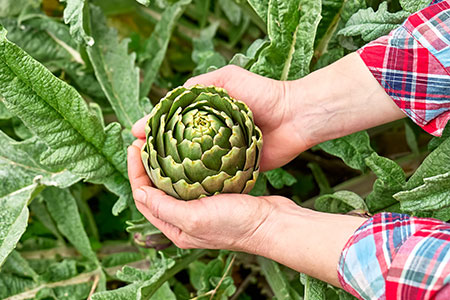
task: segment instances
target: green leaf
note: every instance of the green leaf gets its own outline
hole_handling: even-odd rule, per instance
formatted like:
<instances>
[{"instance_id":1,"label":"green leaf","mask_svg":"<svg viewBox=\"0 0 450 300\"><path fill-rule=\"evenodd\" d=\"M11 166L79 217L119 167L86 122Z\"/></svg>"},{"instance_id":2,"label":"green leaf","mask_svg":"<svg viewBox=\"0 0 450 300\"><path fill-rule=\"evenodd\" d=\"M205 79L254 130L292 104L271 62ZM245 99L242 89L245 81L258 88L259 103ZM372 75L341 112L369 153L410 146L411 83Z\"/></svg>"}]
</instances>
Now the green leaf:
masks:
<instances>
[{"instance_id":1,"label":"green leaf","mask_svg":"<svg viewBox=\"0 0 450 300\"><path fill-rule=\"evenodd\" d=\"M29 2L29 0L2 0L0 3L0 17L6 17L18 15Z\"/></svg>"},{"instance_id":2,"label":"green leaf","mask_svg":"<svg viewBox=\"0 0 450 300\"><path fill-rule=\"evenodd\" d=\"M60 2L65 2L66 5L63 16L64 22L70 26L70 33L74 39L78 43L84 43L89 46L92 46L94 43L94 39L86 33L85 27L85 14L88 8L87 1L85 0L60 0Z\"/></svg>"},{"instance_id":3,"label":"green leaf","mask_svg":"<svg viewBox=\"0 0 450 300\"><path fill-rule=\"evenodd\" d=\"M431 0L400 0L400 4L403 9L408 12L413 13L422 9L426 7L430 4Z\"/></svg>"},{"instance_id":4,"label":"green leaf","mask_svg":"<svg viewBox=\"0 0 450 300\"><path fill-rule=\"evenodd\" d=\"M262 20L263 20L266 24L268 19L269 3L271 1L267 0L248 0L248 2L250 5Z\"/></svg>"},{"instance_id":5,"label":"green leaf","mask_svg":"<svg viewBox=\"0 0 450 300\"><path fill-rule=\"evenodd\" d=\"M245 55L241 53L238 53L233 56L229 63L230 64L236 65L246 69L249 69L259 55L262 50L269 44L267 40L263 39L257 39L251 44L247 50Z\"/></svg>"},{"instance_id":6,"label":"green leaf","mask_svg":"<svg viewBox=\"0 0 450 300\"><path fill-rule=\"evenodd\" d=\"M0 197L0 266L2 265L10 253L16 246L17 243L24 232L27 226L29 213L27 205L32 198L34 192L37 186L37 182L31 185L7 195Z\"/></svg>"},{"instance_id":7,"label":"green leaf","mask_svg":"<svg viewBox=\"0 0 450 300\"><path fill-rule=\"evenodd\" d=\"M32 184L35 178L39 177L39 183L45 185L63 187L68 187L80 180L80 178L62 168L50 168L43 165L39 162L39 155L47 150L46 146L35 138L21 142L17 142L8 137L6 134L0 131L0 156L0 181L2 184L0 191L0 197Z\"/></svg>"},{"instance_id":8,"label":"green leaf","mask_svg":"<svg viewBox=\"0 0 450 300\"><path fill-rule=\"evenodd\" d=\"M428 147L429 150L432 151L434 150L440 145L447 139L450 137L450 122L448 122L442 133L441 137L435 137L429 142ZM0 110L0 116L1 114L1 108Z\"/></svg>"},{"instance_id":9,"label":"green leaf","mask_svg":"<svg viewBox=\"0 0 450 300\"><path fill-rule=\"evenodd\" d=\"M92 295L92 300L111 300L132 299L137 299L136 296L137 291L139 287L139 283L135 283L114 290L101 292L98 292Z\"/></svg>"},{"instance_id":10,"label":"green leaf","mask_svg":"<svg viewBox=\"0 0 450 300\"><path fill-rule=\"evenodd\" d=\"M224 57L220 54L214 50L214 46L213 39L216 33L219 23L215 22L208 27L200 31L200 37L193 39L193 46L192 59L197 65L193 71L193 75L197 75L202 74L207 72L210 67L219 68L226 65L226 61Z\"/></svg>"},{"instance_id":11,"label":"green leaf","mask_svg":"<svg viewBox=\"0 0 450 300\"><path fill-rule=\"evenodd\" d=\"M364 159L370 155L374 152L370 145L370 140L368 135L366 131L361 131L344 137L329 141L324 142L318 145L319 148L328 153L332 155L336 156L340 158L349 166L355 169L363 171L367 168L366 167Z\"/></svg>"},{"instance_id":12,"label":"green leaf","mask_svg":"<svg viewBox=\"0 0 450 300\"><path fill-rule=\"evenodd\" d=\"M292 1L272 0L269 3L268 26L268 34L270 41L270 45L262 51L256 63L252 66L251 71L261 75L276 79L285 80L297 79L304 76L309 73L310 62L313 55L315 34L320 19L321 7L321 0L296 0Z\"/></svg>"},{"instance_id":13,"label":"green leaf","mask_svg":"<svg viewBox=\"0 0 450 300\"><path fill-rule=\"evenodd\" d=\"M276 168L278 169L271 170L264 173L270 183L274 188L279 189L283 188L285 186L291 186L297 182L296 178L282 168Z\"/></svg>"},{"instance_id":14,"label":"green leaf","mask_svg":"<svg viewBox=\"0 0 450 300\"><path fill-rule=\"evenodd\" d=\"M239 6L232 0L219 0L218 3L226 17L233 25L237 26L240 24L242 16L242 12Z\"/></svg>"},{"instance_id":15,"label":"green leaf","mask_svg":"<svg viewBox=\"0 0 450 300\"><path fill-rule=\"evenodd\" d=\"M9 119L13 117L13 115L8 111L3 103L2 98L0 98L0 120L5 119Z\"/></svg>"},{"instance_id":16,"label":"green leaf","mask_svg":"<svg viewBox=\"0 0 450 300\"><path fill-rule=\"evenodd\" d=\"M315 204L315 209L321 211L325 212L338 213L344 213L348 212L352 210L362 210L367 211L368 209L364 201L360 196L353 192L349 191L337 191L336 193L321 196L316 199Z\"/></svg>"},{"instance_id":17,"label":"green leaf","mask_svg":"<svg viewBox=\"0 0 450 300\"><path fill-rule=\"evenodd\" d=\"M426 211L435 211L450 206L450 172L427 178L424 178L424 184L410 190L400 192L395 194L394 198L400 201L400 206L402 210L407 212Z\"/></svg>"},{"instance_id":18,"label":"green leaf","mask_svg":"<svg viewBox=\"0 0 450 300\"><path fill-rule=\"evenodd\" d=\"M317 163L308 163L308 168L310 168L313 174L315 180L319 187L320 192L321 196L323 194L328 194L333 193L333 189L331 187L325 174L321 168Z\"/></svg>"},{"instance_id":19,"label":"green leaf","mask_svg":"<svg viewBox=\"0 0 450 300\"><path fill-rule=\"evenodd\" d=\"M49 147L41 156L41 163L50 166L64 166L73 173L91 182L99 184L103 183L111 191L120 197L120 203L126 202L131 203L131 191L127 177L126 162L126 155L121 136L121 129L118 123L111 123L105 128L74 88L54 76L44 67L12 43L5 38L6 32L3 28L0 32L0 94L4 99L4 103L8 110L20 118L28 128ZM39 114L34 113L39 110Z\"/></svg>"},{"instance_id":20,"label":"green leaf","mask_svg":"<svg viewBox=\"0 0 450 300\"><path fill-rule=\"evenodd\" d=\"M50 215L47 208L41 195L38 195L36 200L32 201L29 207L31 211L32 216L33 215L60 241L64 241L63 237L60 234L54 221Z\"/></svg>"},{"instance_id":21,"label":"green leaf","mask_svg":"<svg viewBox=\"0 0 450 300\"><path fill-rule=\"evenodd\" d=\"M394 13L390 13L387 8L387 2L382 2L376 12L371 8L363 9L359 11L350 18L345 27L338 33L345 36L355 36L360 35L364 41L370 41L387 34L392 30L396 28L409 16L409 12L401 11Z\"/></svg>"},{"instance_id":22,"label":"green leaf","mask_svg":"<svg viewBox=\"0 0 450 300\"><path fill-rule=\"evenodd\" d=\"M158 74L161 65L165 57L169 42L178 20L185 10L186 6L191 3L191 0L180 0L167 7L162 14L160 20L157 24L149 39L146 41L144 53L142 57L142 66L144 78L140 86L140 97L144 97L147 96Z\"/></svg>"},{"instance_id":23,"label":"green leaf","mask_svg":"<svg viewBox=\"0 0 450 300\"><path fill-rule=\"evenodd\" d=\"M301 274L300 278L301 282L305 287L304 296L303 300L326 300L326 289L327 285L326 283L312 277L305 274Z\"/></svg>"},{"instance_id":24,"label":"green leaf","mask_svg":"<svg viewBox=\"0 0 450 300\"><path fill-rule=\"evenodd\" d=\"M395 162L387 158L380 156L373 152L370 156L365 159L367 165L375 174L378 177L374 183L373 190L366 198L366 202L371 212L377 212L397 202L393 197L395 193L402 191L406 183L406 176L402 168Z\"/></svg>"},{"instance_id":25,"label":"green leaf","mask_svg":"<svg viewBox=\"0 0 450 300\"><path fill-rule=\"evenodd\" d=\"M128 40L123 40L119 42L119 38L116 30L107 26L106 19L99 7L91 6L90 31L96 43L86 49L90 60L94 68L96 76L103 90L115 112L118 119L123 126L130 129L134 123L144 115L139 102L139 73L138 69L135 65L135 53L128 54Z\"/></svg>"},{"instance_id":26,"label":"green leaf","mask_svg":"<svg viewBox=\"0 0 450 300\"><path fill-rule=\"evenodd\" d=\"M67 189L62 190L57 188L49 187L44 190L41 194L47 205L47 209L54 220L59 230L80 253L85 257L99 265L95 252L92 249L87 235L84 229L75 199Z\"/></svg>"},{"instance_id":27,"label":"green leaf","mask_svg":"<svg viewBox=\"0 0 450 300\"><path fill-rule=\"evenodd\" d=\"M291 286L285 275L281 270L277 263L269 259L259 256L258 255L257 260L265 277L275 296L279 300L298 300L302 299L300 295Z\"/></svg>"},{"instance_id":28,"label":"green leaf","mask_svg":"<svg viewBox=\"0 0 450 300\"><path fill-rule=\"evenodd\" d=\"M406 185L406 189L410 190L411 189L419 186L424 184L424 179L446 173L448 172L448 167L450 164L450 139L448 138L442 142L433 152L429 154L418 168L415 173L411 176Z\"/></svg>"},{"instance_id":29,"label":"green leaf","mask_svg":"<svg viewBox=\"0 0 450 300\"><path fill-rule=\"evenodd\" d=\"M408 120L405 120L405 134L407 143L409 147L414 154L418 155L420 151L417 138L418 138L418 133L415 126L417 126L410 119L406 119Z\"/></svg>"},{"instance_id":30,"label":"green leaf","mask_svg":"<svg viewBox=\"0 0 450 300\"><path fill-rule=\"evenodd\" d=\"M151 2L151 0L136 0L137 2L145 6L149 6Z\"/></svg>"},{"instance_id":31,"label":"green leaf","mask_svg":"<svg viewBox=\"0 0 450 300\"><path fill-rule=\"evenodd\" d=\"M18 251L14 250L9 255L1 269L1 273L8 273L22 277L27 277L33 279L33 281L38 282L40 281L40 277L33 269L27 261L22 257Z\"/></svg>"}]
</instances>

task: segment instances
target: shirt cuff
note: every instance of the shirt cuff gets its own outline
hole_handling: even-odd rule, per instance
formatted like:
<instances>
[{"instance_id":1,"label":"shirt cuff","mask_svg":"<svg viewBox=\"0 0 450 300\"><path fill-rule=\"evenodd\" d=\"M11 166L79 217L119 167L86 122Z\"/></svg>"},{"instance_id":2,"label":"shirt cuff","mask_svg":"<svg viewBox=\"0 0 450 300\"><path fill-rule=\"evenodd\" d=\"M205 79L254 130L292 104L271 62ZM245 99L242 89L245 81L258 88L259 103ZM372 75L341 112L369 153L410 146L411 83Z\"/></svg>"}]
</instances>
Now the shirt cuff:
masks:
<instances>
[{"instance_id":1,"label":"shirt cuff","mask_svg":"<svg viewBox=\"0 0 450 300\"><path fill-rule=\"evenodd\" d=\"M450 117L450 2L444 1L428 7L410 16L403 25L391 32L388 36L384 36L370 43L357 51L373 75L401 110L426 131L439 137Z\"/></svg>"},{"instance_id":2,"label":"shirt cuff","mask_svg":"<svg viewBox=\"0 0 450 300\"><path fill-rule=\"evenodd\" d=\"M359 299L429 299L433 296L443 295L449 291L442 288L450 281L450 225L436 219L417 218L406 215L393 213L380 213L363 223L349 240L342 251L338 267L338 277L341 284L344 289Z\"/></svg>"}]
</instances>

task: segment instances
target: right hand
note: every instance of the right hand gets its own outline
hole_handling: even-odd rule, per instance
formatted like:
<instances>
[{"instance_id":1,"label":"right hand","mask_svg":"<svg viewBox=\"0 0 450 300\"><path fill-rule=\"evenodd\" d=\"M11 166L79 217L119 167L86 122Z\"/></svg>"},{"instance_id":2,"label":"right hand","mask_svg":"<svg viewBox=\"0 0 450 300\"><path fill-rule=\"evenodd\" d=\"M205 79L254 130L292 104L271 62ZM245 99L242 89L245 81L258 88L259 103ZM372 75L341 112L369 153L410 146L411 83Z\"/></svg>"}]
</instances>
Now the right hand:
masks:
<instances>
[{"instance_id":1,"label":"right hand","mask_svg":"<svg viewBox=\"0 0 450 300\"><path fill-rule=\"evenodd\" d=\"M299 117L295 118L294 112L296 109L291 105L292 83L287 81L279 81L259 76L239 67L233 65L229 65L218 70L191 78L183 86L190 87L197 84L208 86L212 85L223 88L229 93L231 97L244 102L248 105L254 114L255 122L263 132L263 145L261 161L261 170L264 171L279 167L289 162L301 152L312 146L308 141L306 132L298 132L299 123ZM145 139L144 125L148 117L144 117L135 124L132 131L137 138Z\"/></svg>"}]
</instances>

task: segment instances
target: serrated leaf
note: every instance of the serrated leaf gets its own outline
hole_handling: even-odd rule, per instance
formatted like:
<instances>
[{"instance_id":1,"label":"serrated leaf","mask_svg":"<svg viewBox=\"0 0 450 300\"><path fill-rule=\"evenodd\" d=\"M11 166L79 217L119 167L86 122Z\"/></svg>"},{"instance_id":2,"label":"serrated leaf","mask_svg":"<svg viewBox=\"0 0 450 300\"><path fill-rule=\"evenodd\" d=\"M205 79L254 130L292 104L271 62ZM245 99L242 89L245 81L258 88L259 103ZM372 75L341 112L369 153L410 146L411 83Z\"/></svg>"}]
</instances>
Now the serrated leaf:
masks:
<instances>
[{"instance_id":1,"label":"serrated leaf","mask_svg":"<svg viewBox=\"0 0 450 300\"><path fill-rule=\"evenodd\" d=\"M103 90L115 112L118 119L123 126L130 129L134 123L144 115L139 102L139 73L138 69L135 65L135 53L128 54L128 40L119 41L119 39L117 31L107 26L105 17L99 7L91 6L90 13L90 25L91 33L96 42L91 46L87 47L87 51L90 60L94 68L96 76Z\"/></svg>"},{"instance_id":2,"label":"serrated leaf","mask_svg":"<svg viewBox=\"0 0 450 300\"><path fill-rule=\"evenodd\" d=\"M395 162L387 158L379 156L375 153L366 158L365 161L367 165L378 177L374 183L373 190L366 198L366 202L371 212L376 212L396 203L396 201L393 197L394 194L402 190L406 183L406 176L402 168Z\"/></svg>"},{"instance_id":3,"label":"serrated leaf","mask_svg":"<svg viewBox=\"0 0 450 300\"><path fill-rule=\"evenodd\" d=\"M60 2L65 2L66 6L64 10L63 17L64 22L70 26L70 33L75 41L78 43L84 43L89 46L94 45L94 39L86 33L86 31L84 27L85 23L85 11L87 8L87 0L60 0Z\"/></svg>"},{"instance_id":4,"label":"serrated leaf","mask_svg":"<svg viewBox=\"0 0 450 300\"><path fill-rule=\"evenodd\" d=\"M400 4L403 9L408 12L413 13L422 9L426 7L430 4L431 0L400 0Z\"/></svg>"},{"instance_id":5,"label":"serrated leaf","mask_svg":"<svg viewBox=\"0 0 450 300\"><path fill-rule=\"evenodd\" d=\"M163 12L160 20L157 24L149 39L146 41L144 53L142 57L142 66L144 78L140 86L140 97L144 97L147 96L158 74L161 65L164 59L172 33L176 25L178 20L185 10L186 6L191 3L191 0L181 0L167 7Z\"/></svg>"},{"instance_id":6,"label":"serrated leaf","mask_svg":"<svg viewBox=\"0 0 450 300\"><path fill-rule=\"evenodd\" d=\"M121 129L119 124L113 122L104 129L100 121L88 107L76 90L54 76L44 67L7 39L5 29L0 29L0 94L4 99L4 103L8 110L20 118L28 128L48 145L48 150L41 155L41 163L50 166L64 166L73 173L93 183L103 184L114 193L131 203L131 190L127 179L126 162L126 155L121 136Z\"/></svg>"},{"instance_id":7,"label":"serrated leaf","mask_svg":"<svg viewBox=\"0 0 450 300\"><path fill-rule=\"evenodd\" d=\"M282 168L278 168L273 170L267 171L264 173L267 178L269 182L274 188L279 189L283 188L285 186L291 186L297 182L296 178Z\"/></svg>"},{"instance_id":8,"label":"serrated leaf","mask_svg":"<svg viewBox=\"0 0 450 300\"><path fill-rule=\"evenodd\" d=\"M370 145L370 140L368 135L366 131L361 131L344 137L329 141L324 142L318 145L319 148L328 153L336 156L340 158L349 166L355 169L363 171L367 168L366 167L364 159L370 155L374 152Z\"/></svg>"},{"instance_id":9,"label":"serrated leaf","mask_svg":"<svg viewBox=\"0 0 450 300\"><path fill-rule=\"evenodd\" d=\"M67 189L60 189L51 187L47 187L41 194L47 205L47 209L54 220L58 229L81 254L95 263L99 264L95 253L92 249L87 235L84 229L75 199Z\"/></svg>"},{"instance_id":10,"label":"serrated leaf","mask_svg":"<svg viewBox=\"0 0 450 300\"><path fill-rule=\"evenodd\" d=\"M102 261L102 265L105 269L106 268L123 265L144 259L144 257L141 253L135 252L120 252L118 253L114 253L103 258Z\"/></svg>"},{"instance_id":11,"label":"serrated leaf","mask_svg":"<svg viewBox=\"0 0 450 300\"><path fill-rule=\"evenodd\" d=\"M400 206L402 210L407 212L424 211L435 211L450 206L450 172L427 178L424 178L424 184L410 190L400 192L395 194L394 198L400 201Z\"/></svg>"},{"instance_id":12,"label":"serrated leaf","mask_svg":"<svg viewBox=\"0 0 450 300\"><path fill-rule=\"evenodd\" d=\"M33 193L37 187L37 182L31 185L7 195L0 197L0 266L2 265L10 253L16 246L17 243L24 232L27 226L29 213L27 205L30 200L31 200Z\"/></svg>"},{"instance_id":13,"label":"serrated leaf","mask_svg":"<svg viewBox=\"0 0 450 300\"><path fill-rule=\"evenodd\" d=\"M300 295L290 286L289 282L277 263L269 259L259 256L257 258L258 263L261 267L261 270L264 275L276 298L280 300L298 300L302 299Z\"/></svg>"},{"instance_id":14,"label":"serrated leaf","mask_svg":"<svg viewBox=\"0 0 450 300\"><path fill-rule=\"evenodd\" d=\"M35 138L21 142L17 142L10 138L0 130L0 156L0 185L0 196L2 196L24 187L31 185L38 175L40 179L40 184L52 186L65 187L70 186L81 179L63 168L50 168L43 165L39 162L39 157L42 152L46 151L47 147Z\"/></svg>"},{"instance_id":15,"label":"serrated leaf","mask_svg":"<svg viewBox=\"0 0 450 300\"><path fill-rule=\"evenodd\" d=\"M18 251L14 250L10 254L3 265L1 269L1 273L8 273L19 276L24 277L32 278L34 282L39 282L40 279L38 274L31 267L27 261L22 257Z\"/></svg>"},{"instance_id":16,"label":"serrated leaf","mask_svg":"<svg viewBox=\"0 0 450 300\"><path fill-rule=\"evenodd\" d=\"M301 274L300 279L305 288L304 293L304 300L326 300L326 289L327 285L326 283L307 275L303 274Z\"/></svg>"},{"instance_id":17,"label":"serrated leaf","mask_svg":"<svg viewBox=\"0 0 450 300\"><path fill-rule=\"evenodd\" d=\"M304 76L309 73L310 62L313 55L315 34L320 19L321 7L321 0L296 0L292 1L272 0L269 1L268 22L268 34L270 41L270 45L261 52L257 61L252 67L251 71L261 75L276 79L285 80L297 79Z\"/></svg>"},{"instance_id":18,"label":"serrated leaf","mask_svg":"<svg viewBox=\"0 0 450 300\"><path fill-rule=\"evenodd\" d=\"M409 16L409 12L401 11L394 13L390 13L387 8L387 2L382 2L376 12L371 8L364 9L360 10L350 18L345 27L339 31L339 34L346 36L355 36L360 35L364 41L370 41L387 34L392 30L396 28Z\"/></svg>"},{"instance_id":19,"label":"serrated leaf","mask_svg":"<svg viewBox=\"0 0 450 300\"><path fill-rule=\"evenodd\" d=\"M325 212L338 213L344 213L348 212L352 210L360 210L369 211L364 201L360 196L353 192L349 191L338 191L332 194L329 194L318 197L315 202L315 209L321 211Z\"/></svg>"},{"instance_id":20,"label":"serrated leaf","mask_svg":"<svg viewBox=\"0 0 450 300\"><path fill-rule=\"evenodd\" d=\"M410 178L407 182L406 189L410 190L423 184L425 178L433 177L442 174L447 173L449 169L450 163L450 139L447 138L431 153L426 157L422 163L415 172Z\"/></svg>"},{"instance_id":21,"label":"serrated leaf","mask_svg":"<svg viewBox=\"0 0 450 300\"><path fill-rule=\"evenodd\" d=\"M269 0L248 0L248 2L260 18L267 24L269 5Z\"/></svg>"}]
</instances>

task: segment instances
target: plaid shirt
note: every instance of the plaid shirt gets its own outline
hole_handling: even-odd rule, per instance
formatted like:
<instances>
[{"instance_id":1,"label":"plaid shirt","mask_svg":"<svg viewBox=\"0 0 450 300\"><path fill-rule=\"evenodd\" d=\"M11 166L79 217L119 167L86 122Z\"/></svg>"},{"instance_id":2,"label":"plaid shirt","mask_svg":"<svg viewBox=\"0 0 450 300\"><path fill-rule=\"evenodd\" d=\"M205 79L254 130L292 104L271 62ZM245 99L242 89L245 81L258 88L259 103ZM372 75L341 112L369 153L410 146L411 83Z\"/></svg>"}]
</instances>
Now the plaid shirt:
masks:
<instances>
[{"instance_id":1,"label":"plaid shirt","mask_svg":"<svg viewBox=\"0 0 450 300\"><path fill-rule=\"evenodd\" d=\"M440 136L446 124L450 119L450 1L435 1L426 8L410 16L402 25L387 36L382 37L361 48L358 52L365 63L374 76L403 112L426 131L436 136Z\"/></svg>"},{"instance_id":2,"label":"plaid shirt","mask_svg":"<svg viewBox=\"0 0 450 300\"><path fill-rule=\"evenodd\" d=\"M376 215L364 223L354 234L343 249L338 267L338 277L343 288L360 299L429 299L446 300L450 299L450 235L450 224L438 220L412 217L406 215L391 213L382 213ZM399 107L415 122L425 130L433 135L440 136L446 124L450 119L450 1L435 0L426 8L410 16L401 27L363 47L358 52L374 76Z\"/></svg>"}]
</instances>

